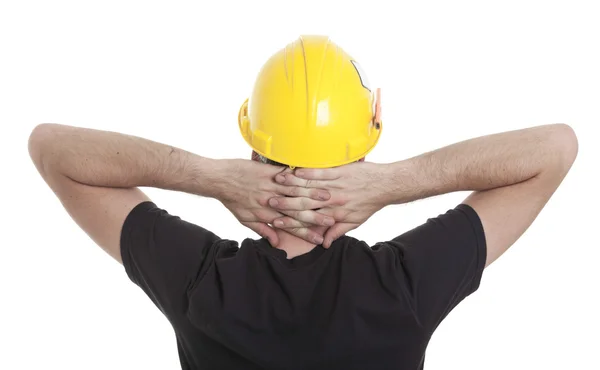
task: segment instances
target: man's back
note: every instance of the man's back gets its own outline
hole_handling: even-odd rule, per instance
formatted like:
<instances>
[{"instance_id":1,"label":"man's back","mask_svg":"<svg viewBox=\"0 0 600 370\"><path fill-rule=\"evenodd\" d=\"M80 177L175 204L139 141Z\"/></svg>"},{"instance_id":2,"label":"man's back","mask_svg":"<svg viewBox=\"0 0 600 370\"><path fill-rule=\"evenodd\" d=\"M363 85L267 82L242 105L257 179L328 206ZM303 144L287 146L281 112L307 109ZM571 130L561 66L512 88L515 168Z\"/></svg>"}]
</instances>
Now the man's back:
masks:
<instances>
[{"instance_id":1,"label":"man's back","mask_svg":"<svg viewBox=\"0 0 600 370\"><path fill-rule=\"evenodd\" d=\"M328 249L318 246L308 253L288 260L284 251L271 247L265 239L258 240L246 239L239 248L236 242L223 239L198 226L185 222L146 201L133 209L124 224L121 240L122 259L129 277L144 290L170 321L176 332L180 357L184 369L250 368L267 369L386 369L394 368L419 369L423 366L425 349L432 333L443 318L463 299L477 289L486 260L486 248L483 227L475 211L464 204L388 242L378 243L372 247L351 237L341 237Z\"/></svg>"}]
</instances>

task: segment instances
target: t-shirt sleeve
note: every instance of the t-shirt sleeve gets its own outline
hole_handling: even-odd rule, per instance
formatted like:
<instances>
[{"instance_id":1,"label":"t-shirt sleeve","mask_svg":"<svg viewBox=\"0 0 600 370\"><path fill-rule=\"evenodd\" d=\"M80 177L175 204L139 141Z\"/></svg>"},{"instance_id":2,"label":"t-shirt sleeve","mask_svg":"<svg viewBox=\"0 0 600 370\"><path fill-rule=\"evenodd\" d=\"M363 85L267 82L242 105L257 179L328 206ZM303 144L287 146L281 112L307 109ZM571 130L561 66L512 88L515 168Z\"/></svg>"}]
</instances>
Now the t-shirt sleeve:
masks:
<instances>
[{"instance_id":1,"label":"t-shirt sleeve","mask_svg":"<svg viewBox=\"0 0 600 370\"><path fill-rule=\"evenodd\" d=\"M203 228L185 221L176 216L171 215L165 210L158 208L153 202L142 202L133 209L127 217L122 228L120 244L122 261L128 277L144 291L163 313L168 314L175 310L179 310L180 303L186 299L187 289L211 263L217 243L220 239L214 234Z\"/></svg>"},{"instance_id":2,"label":"t-shirt sleeve","mask_svg":"<svg viewBox=\"0 0 600 370\"><path fill-rule=\"evenodd\" d=\"M397 251L407 291L413 301L415 313L423 326L433 332L450 311L469 295L478 289L486 260L486 245L484 231L481 221L474 209L467 205L463 204L435 218L428 219L427 222L395 238L390 242Z\"/></svg>"}]
</instances>

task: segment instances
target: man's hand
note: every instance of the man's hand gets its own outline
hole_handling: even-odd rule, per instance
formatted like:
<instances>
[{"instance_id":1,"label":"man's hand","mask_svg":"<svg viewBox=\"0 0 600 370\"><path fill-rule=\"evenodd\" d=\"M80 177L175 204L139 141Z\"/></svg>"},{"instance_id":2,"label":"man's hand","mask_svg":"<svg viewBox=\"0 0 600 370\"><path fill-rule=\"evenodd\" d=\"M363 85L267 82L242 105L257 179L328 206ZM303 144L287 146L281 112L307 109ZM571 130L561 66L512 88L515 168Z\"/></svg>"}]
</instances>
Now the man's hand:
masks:
<instances>
[{"instance_id":1,"label":"man's hand","mask_svg":"<svg viewBox=\"0 0 600 370\"><path fill-rule=\"evenodd\" d=\"M388 165L365 162L361 162L334 168L322 169L298 169L293 173L287 172L276 175L276 182L291 187L309 189L328 189L332 197L327 201L312 200L302 196L297 196L292 198L276 197L270 199L269 204L272 208L288 216L277 218L274 222L274 226L283 229L307 229L311 225L323 225L317 217L324 215L332 217L336 223L325 232L323 246L329 248L332 242L349 231L358 227L375 213L387 205L385 197L390 182L390 178ZM319 208L317 212L312 211Z\"/></svg>"},{"instance_id":2,"label":"man's hand","mask_svg":"<svg viewBox=\"0 0 600 370\"><path fill-rule=\"evenodd\" d=\"M305 204L312 202L319 204L330 199L330 193L326 190L310 187L277 184L274 180L277 175L289 175L292 171L288 168L283 171L281 167L264 164L249 160L234 159L220 161L219 170L223 175L219 176L221 184L215 184L215 197L244 225L269 240L272 246L277 246L279 242L276 232L268 225L273 223L275 219L284 217L284 214L278 212L269 206L268 202L270 198L277 197L277 199L304 199ZM288 228L286 231L312 243L319 244L323 241L322 236L311 229L305 228ZM314 225L329 226L334 224L334 218L308 211ZM299 198L284 198L286 196Z\"/></svg>"}]
</instances>

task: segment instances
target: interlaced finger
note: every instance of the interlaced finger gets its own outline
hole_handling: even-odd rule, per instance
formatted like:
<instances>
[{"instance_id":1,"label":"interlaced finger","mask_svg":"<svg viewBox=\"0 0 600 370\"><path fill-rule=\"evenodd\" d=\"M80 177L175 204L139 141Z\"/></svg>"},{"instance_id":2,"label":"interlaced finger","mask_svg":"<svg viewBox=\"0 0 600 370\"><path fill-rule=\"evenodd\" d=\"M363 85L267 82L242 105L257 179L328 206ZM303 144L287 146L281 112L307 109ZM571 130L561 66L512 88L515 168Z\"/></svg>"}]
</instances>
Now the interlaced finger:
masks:
<instances>
[{"instance_id":1,"label":"interlaced finger","mask_svg":"<svg viewBox=\"0 0 600 370\"><path fill-rule=\"evenodd\" d=\"M295 186L277 185L276 192L282 195L293 197L304 197L316 200L330 200L331 196L330 192L324 189L308 188L299 186Z\"/></svg>"},{"instance_id":2,"label":"interlaced finger","mask_svg":"<svg viewBox=\"0 0 600 370\"><path fill-rule=\"evenodd\" d=\"M268 207L266 208L256 208L244 210L245 209L238 209L234 210L234 214L241 224L248 223L259 223L268 224L272 223L274 219L280 218L286 215Z\"/></svg>"},{"instance_id":3,"label":"interlaced finger","mask_svg":"<svg viewBox=\"0 0 600 370\"><path fill-rule=\"evenodd\" d=\"M323 243L324 238L320 234L309 228L303 227L299 227L295 228L289 228L284 230L289 233L307 241L314 244L319 244Z\"/></svg>"},{"instance_id":4,"label":"interlaced finger","mask_svg":"<svg viewBox=\"0 0 600 370\"><path fill-rule=\"evenodd\" d=\"M328 205L328 201L322 201L314 200L309 198L301 197L276 197L269 199L269 205L276 210L280 211L285 210L297 210L301 211L310 210L326 207Z\"/></svg>"},{"instance_id":5,"label":"interlaced finger","mask_svg":"<svg viewBox=\"0 0 600 370\"><path fill-rule=\"evenodd\" d=\"M326 189L330 187L328 181L315 180L305 179L300 178L291 173L281 173L275 176L275 181L280 184L290 186L296 186L308 188L315 188Z\"/></svg>"},{"instance_id":6,"label":"interlaced finger","mask_svg":"<svg viewBox=\"0 0 600 370\"><path fill-rule=\"evenodd\" d=\"M309 180L335 180L341 178L341 170L338 168L313 169L310 168L303 168L295 170L294 174L299 178Z\"/></svg>"},{"instance_id":7,"label":"interlaced finger","mask_svg":"<svg viewBox=\"0 0 600 370\"><path fill-rule=\"evenodd\" d=\"M313 226L315 226L308 223L302 222L291 217L285 216L274 220L273 226L277 228L282 229L301 228L305 228Z\"/></svg>"},{"instance_id":8,"label":"interlaced finger","mask_svg":"<svg viewBox=\"0 0 600 370\"><path fill-rule=\"evenodd\" d=\"M290 227L313 226L331 226L335 224L335 220L333 217L320 213L316 211L284 211L283 213L289 217L281 217L274 220L274 225L277 227ZM283 226L278 225L277 221L283 221Z\"/></svg>"}]
</instances>

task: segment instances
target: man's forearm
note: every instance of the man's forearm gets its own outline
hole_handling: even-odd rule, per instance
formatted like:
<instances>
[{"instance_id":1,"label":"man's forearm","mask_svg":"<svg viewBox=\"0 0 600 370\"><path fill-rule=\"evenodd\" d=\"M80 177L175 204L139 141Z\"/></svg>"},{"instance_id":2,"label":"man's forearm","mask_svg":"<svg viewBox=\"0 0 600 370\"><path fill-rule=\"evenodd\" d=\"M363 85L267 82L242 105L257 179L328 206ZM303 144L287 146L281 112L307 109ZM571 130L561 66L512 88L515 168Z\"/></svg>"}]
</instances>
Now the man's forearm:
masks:
<instances>
[{"instance_id":1,"label":"man's forearm","mask_svg":"<svg viewBox=\"0 0 600 370\"><path fill-rule=\"evenodd\" d=\"M456 191L465 191L486 190L511 185L525 181L537 176L552 164L559 162L564 152L556 149L555 145L564 125L547 125L475 138L461 142L406 160L390 164L390 189L388 203L394 204L407 202Z\"/></svg>"},{"instance_id":2,"label":"man's forearm","mask_svg":"<svg viewBox=\"0 0 600 370\"><path fill-rule=\"evenodd\" d=\"M92 186L128 188L142 186L154 187L187 192L205 196L211 196L211 183L217 175L218 161L198 156L180 149L137 137L111 132L53 124L45 124L37 127L30 137L29 149L33 159L43 177L58 175L63 175L77 182Z\"/></svg>"}]
</instances>

